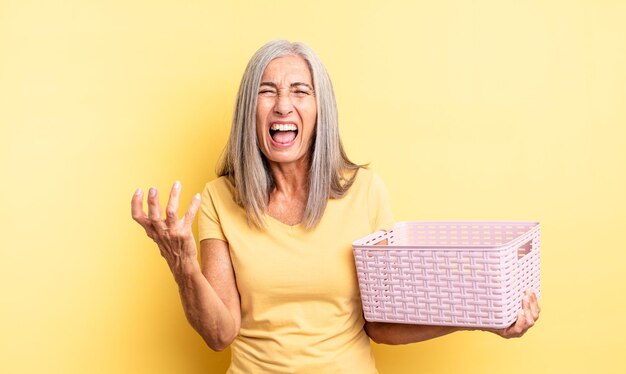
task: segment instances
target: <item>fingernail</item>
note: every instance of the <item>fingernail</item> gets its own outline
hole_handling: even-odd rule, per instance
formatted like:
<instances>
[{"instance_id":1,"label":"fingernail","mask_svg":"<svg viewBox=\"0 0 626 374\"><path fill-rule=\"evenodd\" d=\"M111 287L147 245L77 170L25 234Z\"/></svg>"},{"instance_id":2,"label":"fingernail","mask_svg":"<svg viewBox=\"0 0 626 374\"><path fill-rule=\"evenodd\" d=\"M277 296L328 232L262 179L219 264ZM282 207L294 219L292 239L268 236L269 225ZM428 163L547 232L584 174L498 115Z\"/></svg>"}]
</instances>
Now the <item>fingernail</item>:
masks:
<instances>
[{"instance_id":1,"label":"fingernail","mask_svg":"<svg viewBox=\"0 0 626 374\"><path fill-rule=\"evenodd\" d=\"M199 200L201 198L200 193L196 193L194 196L194 199L198 199Z\"/></svg>"},{"instance_id":2,"label":"fingernail","mask_svg":"<svg viewBox=\"0 0 626 374\"><path fill-rule=\"evenodd\" d=\"M523 301L527 303L529 302L529 298L528 295L524 295L523 300Z\"/></svg>"},{"instance_id":3,"label":"fingernail","mask_svg":"<svg viewBox=\"0 0 626 374\"><path fill-rule=\"evenodd\" d=\"M174 189L179 190L181 186L181 185L180 181L176 181L174 184Z\"/></svg>"},{"instance_id":4,"label":"fingernail","mask_svg":"<svg viewBox=\"0 0 626 374\"><path fill-rule=\"evenodd\" d=\"M142 190L141 188L137 188L137 190L135 192L135 196L138 196L142 194Z\"/></svg>"},{"instance_id":5,"label":"fingernail","mask_svg":"<svg viewBox=\"0 0 626 374\"><path fill-rule=\"evenodd\" d=\"M156 188L152 187L149 190L149 195L150 197L154 197L156 194Z\"/></svg>"}]
</instances>

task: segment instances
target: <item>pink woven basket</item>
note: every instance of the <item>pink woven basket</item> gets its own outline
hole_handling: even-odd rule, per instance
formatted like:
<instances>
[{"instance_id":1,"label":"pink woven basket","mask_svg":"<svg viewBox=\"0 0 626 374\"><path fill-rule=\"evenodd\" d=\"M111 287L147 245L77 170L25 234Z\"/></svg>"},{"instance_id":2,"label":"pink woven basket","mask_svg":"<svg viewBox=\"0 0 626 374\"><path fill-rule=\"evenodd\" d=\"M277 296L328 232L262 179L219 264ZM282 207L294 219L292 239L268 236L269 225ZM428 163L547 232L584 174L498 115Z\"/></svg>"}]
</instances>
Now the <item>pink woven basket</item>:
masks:
<instances>
[{"instance_id":1,"label":"pink woven basket","mask_svg":"<svg viewBox=\"0 0 626 374\"><path fill-rule=\"evenodd\" d=\"M539 222L399 222L390 232L380 231L354 242L353 247L365 319L369 321L415 324L504 328L515 322L524 291L532 287L540 298L540 245Z\"/></svg>"}]
</instances>

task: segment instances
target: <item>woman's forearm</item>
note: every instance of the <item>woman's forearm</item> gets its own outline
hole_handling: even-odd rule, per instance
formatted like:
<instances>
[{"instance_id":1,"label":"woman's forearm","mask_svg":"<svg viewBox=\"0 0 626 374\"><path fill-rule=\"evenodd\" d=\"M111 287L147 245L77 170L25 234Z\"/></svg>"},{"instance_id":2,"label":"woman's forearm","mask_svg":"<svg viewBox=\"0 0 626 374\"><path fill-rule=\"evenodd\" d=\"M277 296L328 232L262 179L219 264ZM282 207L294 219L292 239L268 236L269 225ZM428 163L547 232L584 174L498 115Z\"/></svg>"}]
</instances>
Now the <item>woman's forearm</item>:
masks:
<instances>
[{"instance_id":1,"label":"woman's forearm","mask_svg":"<svg viewBox=\"0 0 626 374\"><path fill-rule=\"evenodd\" d=\"M423 341L446 335L450 333L467 329L462 327L444 326L418 325L388 323L366 322L365 327L365 331L372 340L380 344L388 344L392 345L405 344Z\"/></svg>"},{"instance_id":2,"label":"woman's forearm","mask_svg":"<svg viewBox=\"0 0 626 374\"><path fill-rule=\"evenodd\" d=\"M221 351L231 344L238 333L234 318L201 271L199 265L197 264L186 266L184 270L176 273L174 277L178 285L181 300L187 319L191 325L202 337L210 348L216 351Z\"/></svg>"}]
</instances>

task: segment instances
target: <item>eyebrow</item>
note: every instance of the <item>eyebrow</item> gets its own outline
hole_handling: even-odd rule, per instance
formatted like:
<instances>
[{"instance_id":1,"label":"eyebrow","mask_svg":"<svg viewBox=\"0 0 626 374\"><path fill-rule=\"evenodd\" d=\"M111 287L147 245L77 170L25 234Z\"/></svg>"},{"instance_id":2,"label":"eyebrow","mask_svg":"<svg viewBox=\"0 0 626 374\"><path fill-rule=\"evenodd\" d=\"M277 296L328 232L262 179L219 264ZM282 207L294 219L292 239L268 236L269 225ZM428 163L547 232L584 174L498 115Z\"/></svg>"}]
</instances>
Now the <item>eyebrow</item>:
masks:
<instances>
[{"instance_id":1,"label":"eyebrow","mask_svg":"<svg viewBox=\"0 0 626 374\"><path fill-rule=\"evenodd\" d=\"M313 90L313 87L310 85L306 83L302 82L295 82L290 84L290 87L300 86L302 85L307 87L311 90ZM278 88L276 84L272 82L263 82L259 85L262 86L270 86L277 89Z\"/></svg>"}]
</instances>

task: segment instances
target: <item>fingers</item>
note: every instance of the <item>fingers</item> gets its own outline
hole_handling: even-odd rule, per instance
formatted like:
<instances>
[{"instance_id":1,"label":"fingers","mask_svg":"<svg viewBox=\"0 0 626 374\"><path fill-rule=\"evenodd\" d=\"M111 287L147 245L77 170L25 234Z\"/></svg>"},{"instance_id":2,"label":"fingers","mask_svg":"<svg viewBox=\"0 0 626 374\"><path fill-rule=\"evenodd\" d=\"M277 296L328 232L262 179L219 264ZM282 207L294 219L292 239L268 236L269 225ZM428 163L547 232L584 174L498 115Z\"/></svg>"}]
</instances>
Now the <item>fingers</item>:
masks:
<instances>
[{"instance_id":1,"label":"fingers","mask_svg":"<svg viewBox=\"0 0 626 374\"><path fill-rule=\"evenodd\" d=\"M134 194L131 200L131 214L133 219L145 228L146 225L149 224L148 218L143 209L143 192L141 188L138 188Z\"/></svg>"},{"instance_id":2,"label":"fingers","mask_svg":"<svg viewBox=\"0 0 626 374\"><path fill-rule=\"evenodd\" d=\"M191 226L200 206L201 200L200 194L196 194L192 200L188 210L182 220L178 219L178 211L180 194L182 186L178 180L173 185L166 208L166 216L164 221L161 215L162 211L158 197L158 190L152 186L149 190L147 199L148 209L148 215L143 211L143 192L141 188L137 189L131 200L131 212L133 219L139 223L145 230L147 235L154 240L159 241L161 237L167 238L175 235L190 232Z\"/></svg>"},{"instance_id":3,"label":"fingers","mask_svg":"<svg viewBox=\"0 0 626 374\"><path fill-rule=\"evenodd\" d=\"M532 289L526 290L522 299L522 307L517 314L517 320L509 327L499 331L498 334L505 338L515 338L523 336L531 327L533 327L539 316L540 310L536 295Z\"/></svg>"},{"instance_id":4,"label":"fingers","mask_svg":"<svg viewBox=\"0 0 626 374\"><path fill-rule=\"evenodd\" d=\"M537 321L539 317L540 311L540 307L538 303L538 300L534 291L534 290L531 289L526 292L529 296L530 305L530 312L533 319L533 321Z\"/></svg>"},{"instance_id":5,"label":"fingers","mask_svg":"<svg viewBox=\"0 0 626 374\"><path fill-rule=\"evenodd\" d=\"M167 227L164 222L161 218L161 214L162 210L158 198L158 192L156 188L150 187L148 195L148 217L153 228L160 231L166 231Z\"/></svg>"},{"instance_id":6,"label":"fingers","mask_svg":"<svg viewBox=\"0 0 626 374\"><path fill-rule=\"evenodd\" d=\"M193 198L189 208L185 215L184 220L184 225L189 227L192 223L195 217L200 206L201 201L200 194L196 193Z\"/></svg>"},{"instance_id":7,"label":"fingers","mask_svg":"<svg viewBox=\"0 0 626 374\"><path fill-rule=\"evenodd\" d=\"M504 330L501 336L508 339L511 338L518 338L522 336L528 328L527 325L525 311L522 309L518 311L516 321L510 326Z\"/></svg>"},{"instance_id":8,"label":"fingers","mask_svg":"<svg viewBox=\"0 0 626 374\"><path fill-rule=\"evenodd\" d=\"M531 305L532 304L530 298L528 291L527 291L523 298L522 305L522 309L524 313L524 332L529 328L533 326L535 321L532 310Z\"/></svg>"},{"instance_id":9,"label":"fingers","mask_svg":"<svg viewBox=\"0 0 626 374\"><path fill-rule=\"evenodd\" d=\"M156 238L155 237L155 233L150 220L146 214L143 210L143 192L141 188L138 188L133 196L131 200L131 214L133 219L141 225L144 229L148 237L152 239Z\"/></svg>"},{"instance_id":10,"label":"fingers","mask_svg":"<svg viewBox=\"0 0 626 374\"><path fill-rule=\"evenodd\" d=\"M181 185L179 181L176 181L173 186L171 190L168 202L166 209L166 220L167 226L171 227L177 223L178 219L177 213L179 204L179 200Z\"/></svg>"},{"instance_id":11,"label":"fingers","mask_svg":"<svg viewBox=\"0 0 626 374\"><path fill-rule=\"evenodd\" d=\"M518 312L518 318L514 325L514 328L512 329L513 337L521 337L526 331L530 326L528 326L528 316L525 309L523 309Z\"/></svg>"},{"instance_id":12,"label":"fingers","mask_svg":"<svg viewBox=\"0 0 626 374\"><path fill-rule=\"evenodd\" d=\"M180 194L182 187L179 181L176 181L171 190L165 213L166 213L165 222L162 218L162 209L159 202L158 195L158 191L155 187L151 187L148 192L147 202L148 206L148 215L143 210L143 192L141 188L137 189L131 200L131 214L134 220L143 226L146 230L153 229L167 231L168 227L173 227L179 222L178 217L178 213ZM196 194L193 198L188 210L183 219L185 225L191 225L199 209L201 201L200 194Z\"/></svg>"},{"instance_id":13,"label":"fingers","mask_svg":"<svg viewBox=\"0 0 626 374\"><path fill-rule=\"evenodd\" d=\"M535 323L538 317L537 300L533 290L526 290L522 300L522 309L518 313L518 318L514 325L511 328L509 332L511 337L520 337L524 335L528 329L530 329Z\"/></svg>"}]
</instances>

